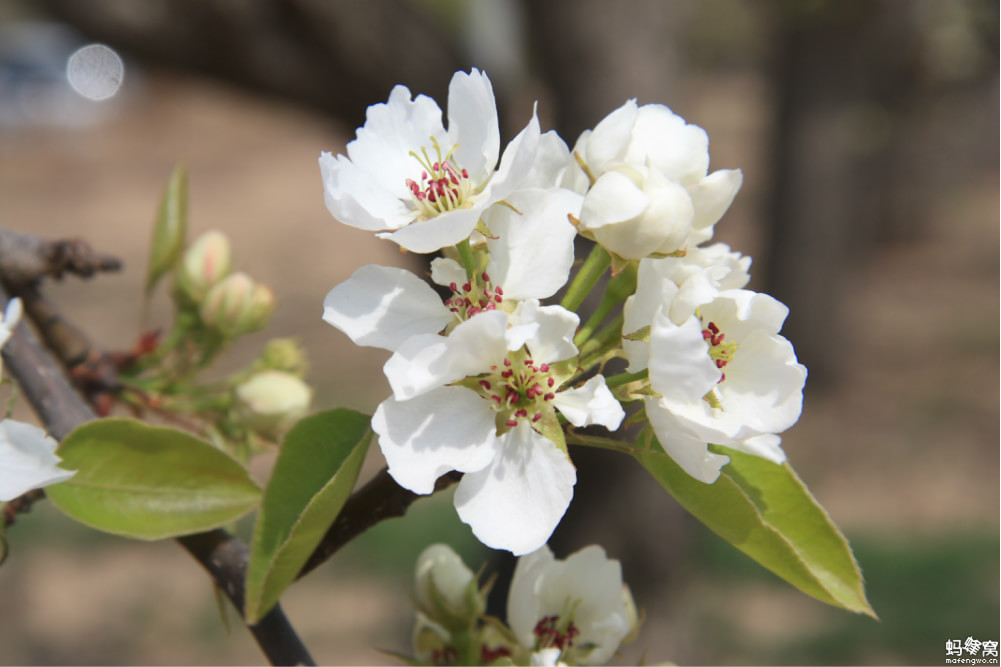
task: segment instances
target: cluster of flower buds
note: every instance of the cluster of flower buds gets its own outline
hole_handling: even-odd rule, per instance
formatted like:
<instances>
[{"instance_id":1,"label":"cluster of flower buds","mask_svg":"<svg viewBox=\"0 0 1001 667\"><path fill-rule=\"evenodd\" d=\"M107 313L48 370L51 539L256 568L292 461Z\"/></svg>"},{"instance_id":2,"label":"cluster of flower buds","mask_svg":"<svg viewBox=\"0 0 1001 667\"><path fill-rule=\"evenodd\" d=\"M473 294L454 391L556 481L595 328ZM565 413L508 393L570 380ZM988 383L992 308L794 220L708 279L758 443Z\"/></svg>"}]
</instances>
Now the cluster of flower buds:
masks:
<instances>
[{"instance_id":1,"label":"cluster of flower buds","mask_svg":"<svg viewBox=\"0 0 1001 667\"><path fill-rule=\"evenodd\" d=\"M270 319L275 303L273 292L267 287L256 282L244 272L231 272L232 266L231 248L228 239L220 232L214 230L202 234L183 254L176 272L176 285L175 292L182 304L190 304L197 309L202 322L225 338L231 338L263 328Z\"/></svg>"},{"instance_id":2,"label":"cluster of flower buds","mask_svg":"<svg viewBox=\"0 0 1001 667\"><path fill-rule=\"evenodd\" d=\"M394 479L415 493L431 493L436 478L450 469L464 473L455 495L457 513L484 544L523 555L544 545L570 503L577 478L567 445L589 443L573 429L593 425L618 431L629 409L684 471L704 483L714 483L729 458L710 450L711 443L782 462L779 435L799 418L806 372L780 331L787 309L771 297L746 290L750 260L721 244L705 245L742 184L740 169L709 170L708 135L661 105L628 102L579 137L572 151L555 132L542 133L535 115L502 152L490 79L476 69L455 74L449 87L448 128L435 101L397 85L386 103L374 105L345 155L319 157L326 206L341 222L377 233L411 251L444 255L432 261L431 281L452 292L447 300L412 272L369 264L327 294L323 318L358 344L383 348L393 353L383 370L394 393L376 409L372 424ZM578 233L597 244L572 279L574 241ZM598 308L583 322L577 311L590 291L601 284L605 290ZM627 360L627 372L605 378L604 371L613 357ZM566 285L560 304L543 303Z\"/></svg>"},{"instance_id":3,"label":"cluster of flower buds","mask_svg":"<svg viewBox=\"0 0 1001 667\"><path fill-rule=\"evenodd\" d=\"M417 560L415 600L418 608L413 638L415 653L420 663L435 665L476 664L590 665L606 663L622 644L632 640L638 632L639 620L629 588L623 583L619 561L608 559L600 546L590 546L563 560L557 560L546 546L519 559L511 584L507 604L507 623L485 615L486 598L490 585L479 586L476 577L451 548L440 543L427 547Z\"/></svg>"}]
</instances>

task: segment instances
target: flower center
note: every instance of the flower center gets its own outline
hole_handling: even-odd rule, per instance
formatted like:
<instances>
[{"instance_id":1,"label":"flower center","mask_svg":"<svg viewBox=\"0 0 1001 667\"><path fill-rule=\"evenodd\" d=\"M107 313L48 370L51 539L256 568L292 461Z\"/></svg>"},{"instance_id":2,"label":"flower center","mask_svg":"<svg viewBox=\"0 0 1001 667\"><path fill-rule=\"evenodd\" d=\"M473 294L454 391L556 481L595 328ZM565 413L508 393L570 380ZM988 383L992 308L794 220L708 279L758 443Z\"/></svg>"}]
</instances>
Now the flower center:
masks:
<instances>
[{"instance_id":1,"label":"flower center","mask_svg":"<svg viewBox=\"0 0 1001 667\"><path fill-rule=\"evenodd\" d=\"M469 207L474 188L467 170L459 168L453 161L452 156L457 146L453 146L443 157L440 145L435 137L430 137L435 157L430 157L426 147L422 147L420 154L410 150L410 155L416 159L423 168L420 182L407 178L406 184L412 195L412 199L420 219L428 219L449 211Z\"/></svg>"},{"instance_id":2,"label":"flower center","mask_svg":"<svg viewBox=\"0 0 1001 667\"><path fill-rule=\"evenodd\" d=\"M479 393L490 401L498 414L497 421L498 428L506 431L518 425L520 418L532 424L539 422L543 417L543 411L552 409L550 402L555 396L557 382L548 363L536 364L523 348L508 355L500 366L491 366L490 372L476 379Z\"/></svg>"},{"instance_id":3,"label":"flower center","mask_svg":"<svg viewBox=\"0 0 1001 667\"><path fill-rule=\"evenodd\" d=\"M716 367L722 370L731 360L738 346L733 342L728 342L724 343L725 334L721 333L717 325L713 322L709 322L706 328L702 330L703 337L709 344L709 355L715 361ZM719 382L725 381L725 371L720 378Z\"/></svg>"},{"instance_id":4,"label":"flower center","mask_svg":"<svg viewBox=\"0 0 1001 667\"><path fill-rule=\"evenodd\" d=\"M576 627L572 619L561 623L559 615L553 615L540 618L532 633L536 636L536 651L552 647L558 648L562 651L573 646L574 639L580 634L580 630Z\"/></svg>"},{"instance_id":5,"label":"flower center","mask_svg":"<svg viewBox=\"0 0 1001 667\"><path fill-rule=\"evenodd\" d=\"M474 273L473 277L461 285L454 282L450 283L449 288L453 291L453 296L444 302L445 306L462 320L468 319L476 314L484 311L495 310L503 301L503 290L500 286L494 287L488 274L484 272L480 274Z\"/></svg>"}]
</instances>

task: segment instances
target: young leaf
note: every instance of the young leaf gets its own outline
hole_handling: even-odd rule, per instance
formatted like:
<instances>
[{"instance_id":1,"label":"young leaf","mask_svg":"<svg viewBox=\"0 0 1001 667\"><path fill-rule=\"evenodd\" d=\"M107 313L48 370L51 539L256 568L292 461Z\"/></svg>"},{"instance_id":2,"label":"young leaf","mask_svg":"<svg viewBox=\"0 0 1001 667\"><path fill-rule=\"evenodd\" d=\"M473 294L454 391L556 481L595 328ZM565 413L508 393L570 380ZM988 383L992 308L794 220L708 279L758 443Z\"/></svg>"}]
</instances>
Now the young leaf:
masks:
<instances>
[{"instance_id":1,"label":"young leaf","mask_svg":"<svg viewBox=\"0 0 1001 667\"><path fill-rule=\"evenodd\" d=\"M202 532L226 524L254 508L260 500L260 491L240 464L223 452L185 432L170 428L148 426L132 419L104 419L83 424L68 435L57 450L64 468L78 471L75 476L46 490L47 495L58 508L73 519L99 530L136 539L152 540Z\"/></svg>"},{"instance_id":2,"label":"young leaf","mask_svg":"<svg viewBox=\"0 0 1001 667\"><path fill-rule=\"evenodd\" d=\"M180 164L173 171L163 194L154 226L147 272L145 291L147 297L162 276L171 270L184 248L186 236L188 181L186 168Z\"/></svg>"},{"instance_id":3,"label":"young leaf","mask_svg":"<svg viewBox=\"0 0 1001 667\"><path fill-rule=\"evenodd\" d=\"M804 592L828 604L876 617L865 596L862 575L845 538L787 463L780 465L762 458L713 445L714 451L730 456L731 462L724 466L720 477L714 484L705 484L689 476L668 456L654 439L652 449L634 451L634 456L681 505L713 531L762 565Z\"/></svg>"},{"instance_id":4,"label":"young leaf","mask_svg":"<svg viewBox=\"0 0 1001 667\"><path fill-rule=\"evenodd\" d=\"M347 409L337 409L310 416L298 422L286 436L266 489L255 527L246 584L245 617L248 623L256 623L275 603L286 588L291 584L342 508L355 483L371 438L370 417Z\"/></svg>"}]
</instances>

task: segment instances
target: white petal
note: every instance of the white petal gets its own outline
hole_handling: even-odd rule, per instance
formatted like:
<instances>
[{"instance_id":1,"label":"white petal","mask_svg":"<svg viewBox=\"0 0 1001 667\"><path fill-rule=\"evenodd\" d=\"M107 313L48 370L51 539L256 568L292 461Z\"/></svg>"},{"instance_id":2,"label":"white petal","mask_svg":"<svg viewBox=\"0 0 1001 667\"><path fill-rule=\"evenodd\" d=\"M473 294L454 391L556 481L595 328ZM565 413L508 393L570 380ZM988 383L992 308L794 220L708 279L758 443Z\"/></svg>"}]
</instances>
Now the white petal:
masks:
<instances>
[{"instance_id":1,"label":"white petal","mask_svg":"<svg viewBox=\"0 0 1001 667\"><path fill-rule=\"evenodd\" d=\"M516 555L528 553L545 544L568 507L576 480L576 471L564 453L553 443L537 433L524 421L501 438L502 448L500 455L485 469L465 475L457 488L454 500L460 519L471 527L473 532L482 543L492 548L509 550Z\"/></svg>"},{"instance_id":2,"label":"white petal","mask_svg":"<svg viewBox=\"0 0 1001 667\"><path fill-rule=\"evenodd\" d=\"M452 284L461 285L467 280L467 275L465 270L460 263L452 259L439 257L431 261L431 277L432 281L439 285L447 287Z\"/></svg>"},{"instance_id":3,"label":"white petal","mask_svg":"<svg viewBox=\"0 0 1001 667\"><path fill-rule=\"evenodd\" d=\"M494 412L488 403L474 392L462 387L440 387L406 402L389 398L378 407L372 421L372 428L379 436L379 444L393 478L403 487L420 494L431 494L436 479L449 471L471 472L483 469L497 455L498 443L495 433Z\"/></svg>"},{"instance_id":4,"label":"white petal","mask_svg":"<svg viewBox=\"0 0 1001 667\"><path fill-rule=\"evenodd\" d=\"M735 443L727 445L728 447L769 460L777 464L781 464L786 460L786 456L784 452L781 448L781 439L778 435L772 434L766 434L757 436Z\"/></svg>"},{"instance_id":5,"label":"white petal","mask_svg":"<svg viewBox=\"0 0 1001 667\"><path fill-rule=\"evenodd\" d=\"M417 220L392 232L378 233L379 237L391 240L406 250L418 253L428 253L435 252L443 248L453 246L468 238L473 231L482 211L482 207L450 211L424 220Z\"/></svg>"},{"instance_id":6,"label":"white petal","mask_svg":"<svg viewBox=\"0 0 1001 667\"><path fill-rule=\"evenodd\" d=\"M610 161L621 159L631 138L638 112L635 98L631 99L600 121L587 138L585 149L581 154L594 174L599 177Z\"/></svg>"},{"instance_id":7,"label":"white petal","mask_svg":"<svg viewBox=\"0 0 1001 667\"><path fill-rule=\"evenodd\" d=\"M520 642L527 647L533 646L535 641L533 630L541 617L538 583L542 575L556 561L548 545L543 545L538 549L519 558L510 585L506 610L508 624Z\"/></svg>"},{"instance_id":8,"label":"white petal","mask_svg":"<svg viewBox=\"0 0 1001 667\"><path fill-rule=\"evenodd\" d=\"M522 301L511 316L512 323L520 327L533 324L537 327L532 337L525 340L533 360L537 363L551 363L571 358L577 355L578 351L573 342L573 336L579 324L579 315L559 306L540 306L538 300ZM518 349L512 348L509 341L509 349Z\"/></svg>"},{"instance_id":9,"label":"white petal","mask_svg":"<svg viewBox=\"0 0 1001 667\"><path fill-rule=\"evenodd\" d=\"M708 441L693 435L657 398L645 398L647 417L666 453L686 472L694 478L705 483L714 483L719 476L722 466L729 462L729 457L708 452Z\"/></svg>"},{"instance_id":10,"label":"white petal","mask_svg":"<svg viewBox=\"0 0 1001 667\"><path fill-rule=\"evenodd\" d=\"M600 177L591 188L584 199L581 211L581 223L585 228L593 230L611 224L631 219L643 213L651 202L650 197L631 179L621 171L611 171Z\"/></svg>"},{"instance_id":11,"label":"white petal","mask_svg":"<svg viewBox=\"0 0 1001 667\"><path fill-rule=\"evenodd\" d=\"M697 183L688 187L688 191L693 201L695 208L695 218L693 222L693 227L700 228L712 226L718 221L731 205L742 184L742 173L740 169L734 170L719 170L709 175Z\"/></svg>"},{"instance_id":12,"label":"white petal","mask_svg":"<svg viewBox=\"0 0 1001 667\"><path fill-rule=\"evenodd\" d=\"M582 196L565 189L528 189L512 193L505 201L511 206L492 206L484 216L484 221L493 236L486 241L490 257L488 272L494 284L503 287L505 299L520 300L532 298L542 299L553 295L566 283L574 260L574 239L577 231L569 221L568 214L579 214Z\"/></svg>"},{"instance_id":13,"label":"white petal","mask_svg":"<svg viewBox=\"0 0 1001 667\"><path fill-rule=\"evenodd\" d=\"M396 229L409 223L414 216L395 192L388 190L370 174L353 165L347 157L339 154L336 158L324 151L319 159L326 206L331 215L344 224L369 231Z\"/></svg>"},{"instance_id":14,"label":"white petal","mask_svg":"<svg viewBox=\"0 0 1001 667\"><path fill-rule=\"evenodd\" d=\"M432 613L436 608L431 591L432 585L450 610L461 611L466 608L465 597L467 586L473 579L473 574L454 550L446 544L436 543L425 548L418 557L415 569L415 597L420 608Z\"/></svg>"},{"instance_id":15,"label":"white petal","mask_svg":"<svg viewBox=\"0 0 1001 667\"><path fill-rule=\"evenodd\" d=\"M9 501L33 489L64 481L74 475L76 471L69 471L56 467L61 460L55 453L57 442L40 429L32 425L4 418L0 423L0 501L4 502Z\"/></svg>"},{"instance_id":16,"label":"white petal","mask_svg":"<svg viewBox=\"0 0 1001 667\"><path fill-rule=\"evenodd\" d=\"M490 366L502 363L507 350L505 336L507 325L507 315L499 310L481 313L458 325L448 337L433 335L419 335L408 338L384 365L384 372L397 399L406 400L448 383L489 370Z\"/></svg>"},{"instance_id":17,"label":"white petal","mask_svg":"<svg viewBox=\"0 0 1001 667\"><path fill-rule=\"evenodd\" d=\"M541 132L537 117L533 109L533 116L524 129L515 136L504 150L499 167L490 181L488 188L490 201L494 202L502 200L515 190L526 187L538 187L539 184L530 180L537 175L536 164L541 138ZM551 148L552 144L547 141L545 145Z\"/></svg>"},{"instance_id":18,"label":"white petal","mask_svg":"<svg viewBox=\"0 0 1001 667\"><path fill-rule=\"evenodd\" d=\"M624 317L623 332L626 336L633 334L645 327L651 326L655 315L665 303L670 303L678 289L675 283L663 275L658 266L660 260L646 258L640 261L637 279L637 288L635 293L627 298L624 307ZM649 343L623 339L623 347L629 361L628 372L637 372L648 367Z\"/></svg>"},{"instance_id":19,"label":"white petal","mask_svg":"<svg viewBox=\"0 0 1001 667\"><path fill-rule=\"evenodd\" d=\"M608 388L602 375L596 375L582 386L556 393L553 403L574 426L582 427L594 424L599 424L612 431L618 428L625 416L624 410Z\"/></svg>"},{"instance_id":20,"label":"white petal","mask_svg":"<svg viewBox=\"0 0 1001 667\"><path fill-rule=\"evenodd\" d=\"M426 283L413 274L403 269L373 265L367 265L360 268L347 280L332 289L325 297L323 319L346 334L358 345L377 347L394 351L409 337L420 334L433 334L442 330L453 318L453 314L442 304L441 299Z\"/></svg>"},{"instance_id":21,"label":"white petal","mask_svg":"<svg viewBox=\"0 0 1001 667\"><path fill-rule=\"evenodd\" d=\"M474 68L470 73L456 72L450 82L448 104L449 134L455 138L456 144L454 159L459 166L467 169L473 184L482 185L490 177L498 161L500 140L496 103L490 80L485 74Z\"/></svg>"},{"instance_id":22,"label":"white petal","mask_svg":"<svg viewBox=\"0 0 1001 667\"><path fill-rule=\"evenodd\" d=\"M678 327L661 313L655 318L651 331L650 344L649 375L651 387L671 403L688 404L703 404L702 398L718 384L722 374L709 355L708 346L703 337L701 323L693 316Z\"/></svg>"},{"instance_id":23,"label":"white petal","mask_svg":"<svg viewBox=\"0 0 1001 667\"><path fill-rule=\"evenodd\" d=\"M687 123L664 105L650 104L639 108L632 134L632 141L624 158L625 162L635 164L650 164L672 180L687 186L696 183L706 176L709 162L707 133L701 128Z\"/></svg>"}]
</instances>

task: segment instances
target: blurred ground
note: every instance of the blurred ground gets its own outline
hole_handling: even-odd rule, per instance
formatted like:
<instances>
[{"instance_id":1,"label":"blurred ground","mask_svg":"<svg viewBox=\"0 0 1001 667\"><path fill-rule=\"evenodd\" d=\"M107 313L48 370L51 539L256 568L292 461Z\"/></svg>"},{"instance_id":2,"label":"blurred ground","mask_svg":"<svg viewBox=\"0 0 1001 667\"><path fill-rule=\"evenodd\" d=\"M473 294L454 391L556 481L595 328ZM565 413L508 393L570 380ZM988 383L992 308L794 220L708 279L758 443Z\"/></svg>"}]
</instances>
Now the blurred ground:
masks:
<instances>
[{"instance_id":1,"label":"blurred ground","mask_svg":"<svg viewBox=\"0 0 1001 667\"><path fill-rule=\"evenodd\" d=\"M806 393L803 419L783 438L791 463L858 548L881 625L827 608L748 566L712 536L693 528L691 545L664 545L688 554L671 590L633 583L648 618L638 642L622 659L689 663L859 662L870 664L941 663L947 638L997 639L998 583L998 173L995 169L940 195L930 229L909 243L879 248L854 276L844 383L826 395ZM231 235L237 266L274 287L280 303L273 326L233 351L237 359L248 359L269 336L297 335L311 354L318 406L343 405L369 411L388 393L379 369L386 355L357 347L319 319L324 293L364 263L407 263L394 245L333 222L324 207L316 160L321 150L341 151L348 133L308 115L196 81L152 75L104 124L70 130L48 127L0 129L0 225L53 237L78 236L126 260L123 274L48 286L47 292L71 319L108 348L127 347L136 338L150 221L172 164L184 160L191 172L191 233L217 228ZM87 532L43 505L10 529L11 555L0 571L0 664L258 664L263 658L238 622L227 638L219 621L208 580L174 543L136 544ZM288 614L321 664L378 664L393 662L370 647L406 650L410 623L407 592L412 557L430 542L466 536L445 498L417 504L412 517L385 527L350 548L282 598ZM756 206L760 197L766 97L755 78L741 75L691 81L677 111L710 132L713 167L743 167L746 186L718 228L718 237L753 255L761 245ZM904 625L903 592L910 592L925 626ZM152 322L165 324L166 297L156 299ZM402 548L388 540L395 529L405 530ZM857 628L830 639L847 622Z\"/></svg>"}]
</instances>

